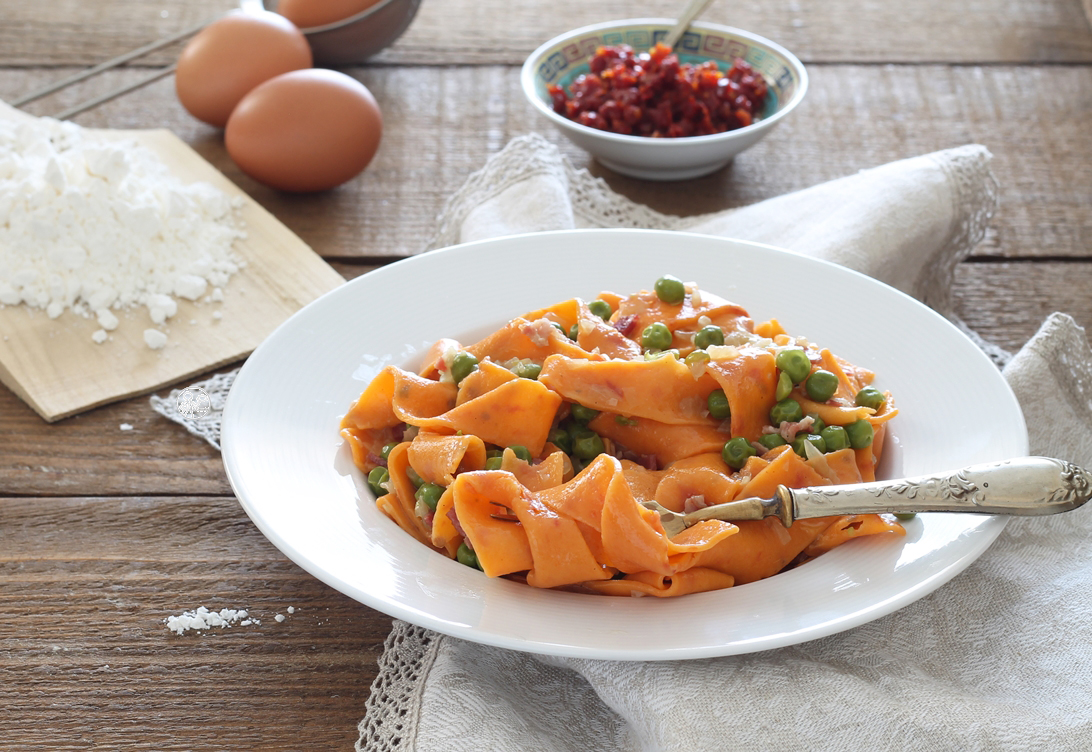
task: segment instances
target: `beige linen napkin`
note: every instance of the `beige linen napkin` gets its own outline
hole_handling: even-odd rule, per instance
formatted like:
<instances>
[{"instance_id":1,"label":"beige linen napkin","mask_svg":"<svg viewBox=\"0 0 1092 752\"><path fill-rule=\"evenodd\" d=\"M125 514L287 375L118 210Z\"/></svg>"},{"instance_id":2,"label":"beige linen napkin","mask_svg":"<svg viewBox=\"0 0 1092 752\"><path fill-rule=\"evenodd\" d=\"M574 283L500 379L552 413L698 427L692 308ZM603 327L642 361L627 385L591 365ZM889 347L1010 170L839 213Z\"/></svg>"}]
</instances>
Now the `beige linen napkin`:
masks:
<instances>
[{"instance_id":1,"label":"beige linen napkin","mask_svg":"<svg viewBox=\"0 0 1092 752\"><path fill-rule=\"evenodd\" d=\"M478 645L395 621L360 729L358 749L378 752L474 750L572 752L735 750L1092 750L1092 507L1061 516L1012 520L996 543L970 568L939 591L895 613L844 633L775 651L698 661L635 663L545 657ZM765 242L855 268L910 293L949 316L952 269L980 241L998 200L987 149L971 145L897 162L747 207L688 219L664 216L620 197L584 170L577 170L540 136L517 137L468 181L446 206L433 247L508 234L579 227L638 227L686 230ZM978 340L1000 365L1022 404L1029 426L1031 451L1092 467L1092 357L1084 331L1065 314L1054 314L1015 357Z\"/></svg>"}]
</instances>

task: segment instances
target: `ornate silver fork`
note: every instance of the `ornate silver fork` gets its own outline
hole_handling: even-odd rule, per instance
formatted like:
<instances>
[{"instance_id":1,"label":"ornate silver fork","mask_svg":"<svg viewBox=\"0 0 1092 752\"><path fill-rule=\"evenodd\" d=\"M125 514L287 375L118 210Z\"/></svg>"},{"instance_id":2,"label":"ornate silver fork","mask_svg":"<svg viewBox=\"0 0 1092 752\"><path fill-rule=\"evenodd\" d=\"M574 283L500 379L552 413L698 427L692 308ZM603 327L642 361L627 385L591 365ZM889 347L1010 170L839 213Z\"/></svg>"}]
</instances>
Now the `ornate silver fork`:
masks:
<instances>
[{"instance_id":1,"label":"ornate silver fork","mask_svg":"<svg viewBox=\"0 0 1092 752\"><path fill-rule=\"evenodd\" d=\"M791 489L780 485L772 498L748 498L711 506L685 514L672 511L653 501L642 502L644 506L657 512L668 535L672 536L701 520L755 520L776 515L787 528L797 519L853 514L943 512L1034 516L1059 513L1076 509L1092 498L1092 473L1067 461L1042 457L1028 457L971 466L949 473L858 484Z\"/></svg>"}]
</instances>

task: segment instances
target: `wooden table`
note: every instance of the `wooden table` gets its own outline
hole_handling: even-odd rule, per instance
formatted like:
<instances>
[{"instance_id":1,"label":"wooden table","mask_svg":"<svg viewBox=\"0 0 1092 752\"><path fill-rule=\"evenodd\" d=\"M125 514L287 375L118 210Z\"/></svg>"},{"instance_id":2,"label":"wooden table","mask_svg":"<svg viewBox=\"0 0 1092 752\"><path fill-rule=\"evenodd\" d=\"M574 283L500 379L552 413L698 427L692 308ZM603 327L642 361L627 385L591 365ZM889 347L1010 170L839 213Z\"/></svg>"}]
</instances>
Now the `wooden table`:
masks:
<instances>
[{"instance_id":1,"label":"wooden table","mask_svg":"<svg viewBox=\"0 0 1092 752\"><path fill-rule=\"evenodd\" d=\"M837 0L820 3L718 3L705 16L773 38L798 54L811 71L811 90L803 106L774 135L713 176L681 184L652 184L613 175L562 140L525 102L518 87L518 66L540 42L571 27L611 19L670 14L673 5L641 0L427 0L402 40L364 65L345 69L375 92L387 122L381 151L366 173L334 192L308 197L280 195L243 176L225 154L221 133L191 118L176 101L170 77L74 118L80 125L119 128L168 127L260 202L348 278L423 248L446 197L513 136L537 130L619 192L662 211L689 214L749 203L904 157L977 141L993 151L1001 208L983 245L955 271L957 310L977 331L1007 349L1018 349L1052 310L1068 312L1087 328L1092 323L1092 37L1090 0L982 1L969 6L938 0L877 3ZM0 391L0 749L350 749L391 620L318 582L284 557L255 528L234 500L218 452L151 411L143 396L47 425L9 391ZM6 101L74 72L229 9L231 0L107 0L35 2L0 0L0 97ZM26 107L35 114L51 114L173 61L176 46ZM262 625L178 636L166 629L164 618L201 606L249 609Z\"/></svg>"}]
</instances>

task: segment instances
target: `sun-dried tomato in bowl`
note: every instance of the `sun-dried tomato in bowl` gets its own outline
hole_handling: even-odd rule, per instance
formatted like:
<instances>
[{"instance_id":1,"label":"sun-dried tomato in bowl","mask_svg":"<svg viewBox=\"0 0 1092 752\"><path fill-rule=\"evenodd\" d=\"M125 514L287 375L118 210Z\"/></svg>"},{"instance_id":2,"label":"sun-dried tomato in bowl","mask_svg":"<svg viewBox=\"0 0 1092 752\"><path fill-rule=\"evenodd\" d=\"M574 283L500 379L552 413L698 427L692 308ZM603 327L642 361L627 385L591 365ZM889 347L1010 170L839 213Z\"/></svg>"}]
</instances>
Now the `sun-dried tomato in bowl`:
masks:
<instances>
[{"instance_id":1,"label":"sun-dried tomato in bowl","mask_svg":"<svg viewBox=\"0 0 1092 752\"><path fill-rule=\"evenodd\" d=\"M767 87L766 80L745 61L738 58L727 72L722 72L713 61L697 64L682 63L666 44L658 43L648 52L637 53L628 45L599 47L590 62L590 72L575 79L567 92L556 84L548 87L555 112L580 124L624 135L666 138L688 137L720 133L752 124L765 106Z\"/></svg>"}]
</instances>

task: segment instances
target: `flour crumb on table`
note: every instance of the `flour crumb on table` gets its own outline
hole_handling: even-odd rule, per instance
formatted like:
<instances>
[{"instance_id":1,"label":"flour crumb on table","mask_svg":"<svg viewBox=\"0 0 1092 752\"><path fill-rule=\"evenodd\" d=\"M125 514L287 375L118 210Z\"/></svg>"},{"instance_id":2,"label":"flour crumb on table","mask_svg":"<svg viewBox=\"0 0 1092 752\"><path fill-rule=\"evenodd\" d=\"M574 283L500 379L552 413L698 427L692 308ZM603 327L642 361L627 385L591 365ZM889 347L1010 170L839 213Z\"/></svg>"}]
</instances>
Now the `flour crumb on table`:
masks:
<instances>
[{"instance_id":1,"label":"flour crumb on table","mask_svg":"<svg viewBox=\"0 0 1092 752\"><path fill-rule=\"evenodd\" d=\"M218 611L210 611L207 607L201 606L195 610L183 612L182 614L166 617L165 622L168 629L180 635L188 631L202 631L214 628L225 628L237 623L241 626L260 625L261 621L250 616L247 610L223 608Z\"/></svg>"},{"instance_id":2,"label":"flour crumb on table","mask_svg":"<svg viewBox=\"0 0 1092 752\"><path fill-rule=\"evenodd\" d=\"M147 346L154 350L162 349L166 344L168 339L166 334L158 330L149 328L143 331L143 338Z\"/></svg>"},{"instance_id":3,"label":"flour crumb on table","mask_svg":"<svg viewBox=\"0 0 1092 752\"><path fill-rule=\"evenodd\" d=\"M121 423L119 426L119 430L124 431L130 431L134 430L134 425L127 423Z\"/></svg>"},{"instance_id":4,"label":"flour crumb on table","mask_svg":"<svg viewBox=\"0 0 1092 752\"><path fill-rule=\"evenodd\" d=\"M107 331L113 331L119 326L119 320L109 309L103 308L96 311L96 318L101 328Z\"/></svg>"},{"instance_id":5,"label":"flour crumb on table","mask_svg":"<svg viewBox=\"0 0 1092 752\"><path fill-rule=\"evenodd\" d=\"M242 199L233 199L207 182L184 184L153 151L132 141L112 140L69 122L40 117L34 122L0 121L0 305L24 305L56 319L66 311L97 320L98 326L90 338L101 345L120 323L115 311L145 307L152 324L161 325L177 313L177 300L222 302L224 287L245 264L233 251L233 244L247 236L239 215ZM165 333L148 334L143 338L149 347L160 350L166 343Z\"/></svg>"}]
</instances>

